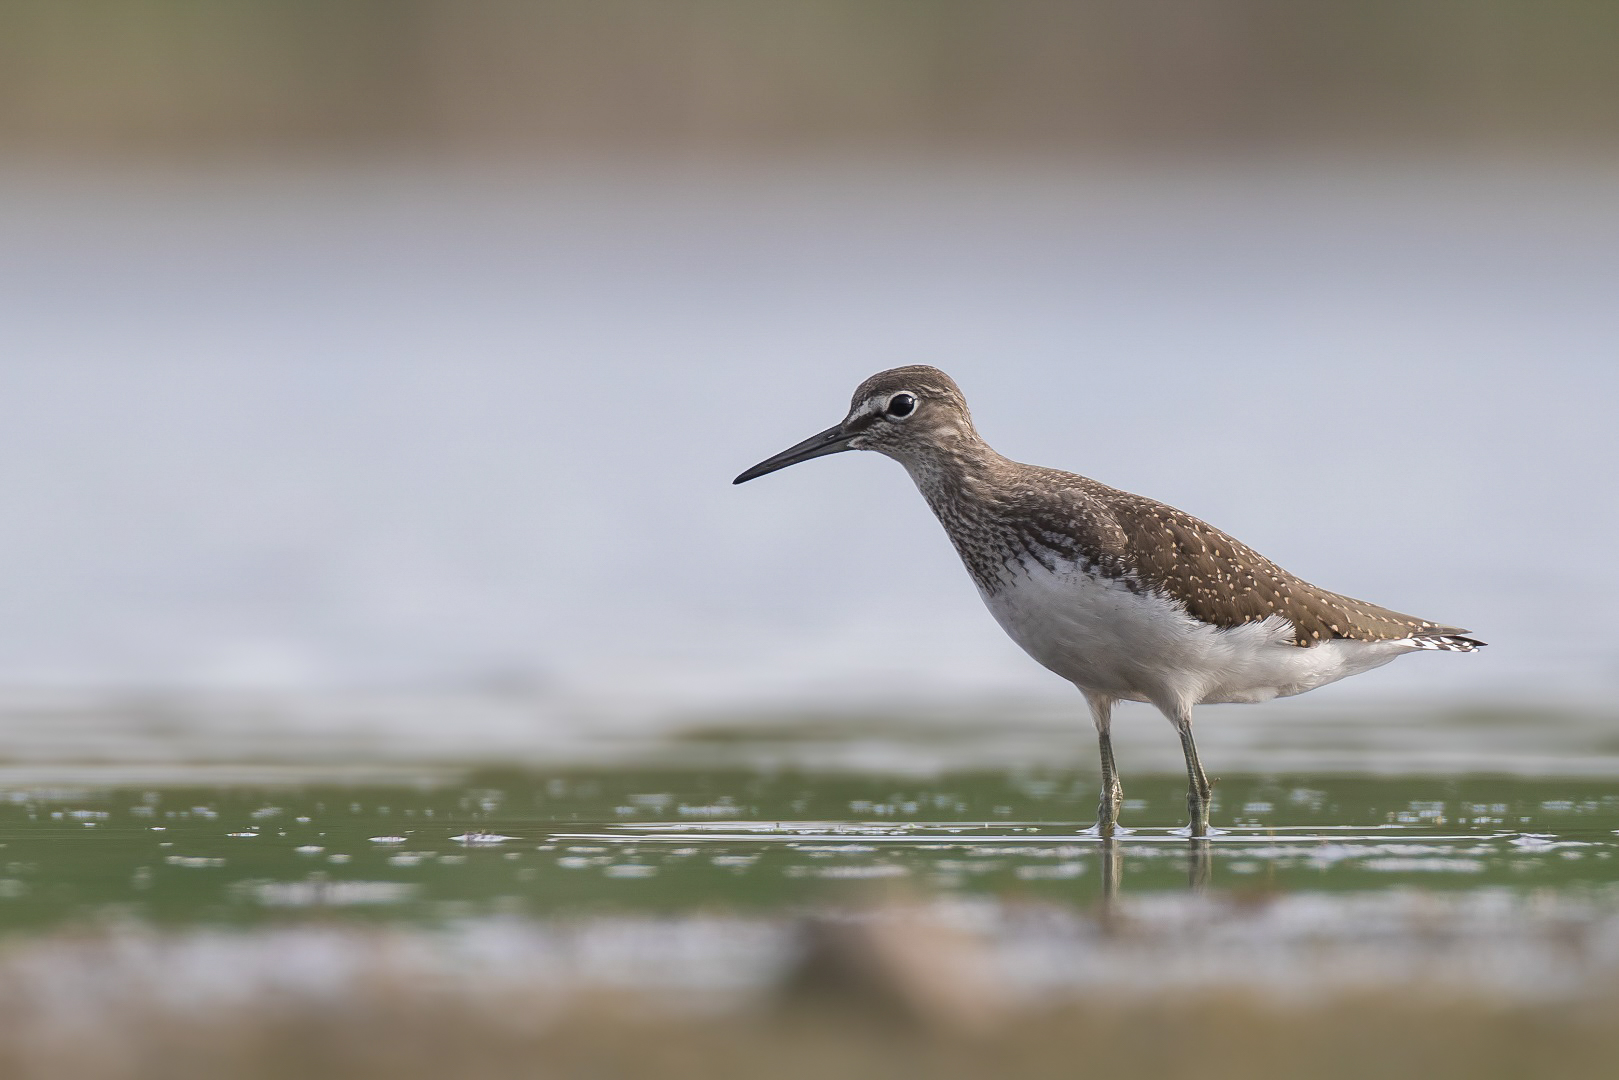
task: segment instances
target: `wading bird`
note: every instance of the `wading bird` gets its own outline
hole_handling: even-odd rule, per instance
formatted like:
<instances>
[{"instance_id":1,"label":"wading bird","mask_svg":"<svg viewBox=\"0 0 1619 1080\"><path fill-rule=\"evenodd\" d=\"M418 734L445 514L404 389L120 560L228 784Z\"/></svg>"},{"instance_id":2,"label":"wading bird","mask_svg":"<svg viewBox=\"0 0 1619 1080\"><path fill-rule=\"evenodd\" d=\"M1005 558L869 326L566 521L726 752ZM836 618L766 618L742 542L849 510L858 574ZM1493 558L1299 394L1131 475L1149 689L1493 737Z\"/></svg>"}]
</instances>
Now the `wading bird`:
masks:
<instances>
[{"instance_id":1,"label":"wading bird","mask_svg":"<svg viewBox=\"0 0 1619 1080\"><path fill-rule=\"evenodd\" d=\"M953 543L991 613L1006 633L1036 661L1073 683L1085 696L1099 737L1102 781L1097 832L1112 836L1123 797L1109 735L1113 705L1121 700L1151 703L1171 721L1180 736L1189 779L1188 828L1192 836L1208 835L1210 787L1193 739L1192 709L1200 703L1253 702L1300 694L1419 650L1470 652L1484 645L1462 631L1321 589L1300 579L1218 529L1170 506L1067 472L1013 462L994 451L975 431L964 397L948 374L926 365L882 371L860 385L842 422L746 470L732 482L739 484L811 458L852 450L872 450L893 458L906 468Z\"/></svg>"}]
</instances>

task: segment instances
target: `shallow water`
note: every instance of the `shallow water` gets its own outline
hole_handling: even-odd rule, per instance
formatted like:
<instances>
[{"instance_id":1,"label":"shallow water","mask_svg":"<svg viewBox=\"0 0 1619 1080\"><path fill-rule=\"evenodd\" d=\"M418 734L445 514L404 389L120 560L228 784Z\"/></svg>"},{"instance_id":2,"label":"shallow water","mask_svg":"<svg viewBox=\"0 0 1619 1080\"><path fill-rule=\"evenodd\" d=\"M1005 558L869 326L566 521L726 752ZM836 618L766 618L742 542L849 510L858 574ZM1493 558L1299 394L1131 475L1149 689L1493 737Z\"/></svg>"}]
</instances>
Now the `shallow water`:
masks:
<instances>
[{"instance_id":1,"label":"shallow water","mask_svg":"<svg viewBox=\"0 0 1619 1080\"><path fill-rule=\"evenodd\" d=\"M1088 770L951 772L931 778L754 770L579 769L550 773L486 773L459 782L352 786L11 789L0 806L0 927L11 930L100 921L238 925L339 917L432 924L479 915L599 916L606 913L783 912L875 892L1039 902L1087 909L1112 889L1134 897L1201 891L1238 896L1426 890L1605 898L1619 877L1619 793L1606 781L1485 776L1372 778L1313 775L1228 775L1217 787L1214 822L1223 832L1201 847L1177 834L1185 799L1179 777L1134 778L1127 789L1125 821L1135 829L1109 850L1088 833L1098 788Z\"/></svg>"}]
</instances>

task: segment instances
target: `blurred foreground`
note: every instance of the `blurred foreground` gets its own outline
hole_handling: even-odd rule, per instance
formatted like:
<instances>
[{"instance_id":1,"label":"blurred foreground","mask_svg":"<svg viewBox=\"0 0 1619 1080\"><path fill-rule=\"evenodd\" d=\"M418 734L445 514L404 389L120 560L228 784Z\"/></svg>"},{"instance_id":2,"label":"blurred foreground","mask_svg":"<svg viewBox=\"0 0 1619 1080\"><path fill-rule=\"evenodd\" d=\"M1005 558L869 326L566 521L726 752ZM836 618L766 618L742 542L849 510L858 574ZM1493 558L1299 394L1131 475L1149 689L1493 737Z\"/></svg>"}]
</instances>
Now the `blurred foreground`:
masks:
<instances>
[{"instance_id":1,"label":"blurred foreground","mask_svg":"<svg viewBox=\"0 0 1619 1080\"><path fill-rule=\"evenodd\" d=\"M589 1000L532 1021L533 1001L521 995L471 1001L401 984L371 985L338 1004L289 1000L285 995L244 1008L140 1009L101 1030L93 1043L38 1025L34 1011L0 1002L11 1036L0 1038L0 1067L18 1080L71 1076L79 1080L171 1080L182 1077L318 1078L416 1080L575 1077L823 1078L828 1077L1068 1077L1093 1074L1117 1078L1315 1078L1361 1080L1368 1076L1420 1076L1431 1080L1481 1080L1604 1076L1619 1053L1619 1037L1609 1019L1619 996L1592 998L1565 1010L1504 1007L1488 1003L1356 997L1281 1006L1189 996L1151 1004L1090 1001L1070 1007L1037 1009L984 1036L884 1030L881 1025L789 1016L689 1020L650 1015L625 999Z\"/></svg>"},{"instance_id":2,"label":"blurred foreground","mask_svg":"<svg viewBox=\"0 0 1619 1080\"><path fill-rule=\"evenodd\" d=\"M172 966L196 946L132 948L93 940L40 944L1 954L0 1069L18 1080L173 1080L194 1077L485 1080L526 1077L959 1077L1266 1078L1422 1077L1429 1080L1606 1076L1619 1056L1619 1031L1611 1022L1619 994L1611 981L1582 996L1547 1004L1514 1003L1475 993L1439 996L1408 987L1342 994L1303 993L1284 1000L1256 997L1214 982L1190 992L1145 998L1105 993L1028 1005L974 1025L894 1011L891 997L852 992L842 1004L795 992L761 996L736 1012L694 1015L661 993L556 995L520 981L430 977L394 941L375 939L363 943L370 962L345 983L312 991L284 980L218 979L172 992L188 973L174 965L161 977L128 978L131 951Z\"/></svg>"}]
</instances>

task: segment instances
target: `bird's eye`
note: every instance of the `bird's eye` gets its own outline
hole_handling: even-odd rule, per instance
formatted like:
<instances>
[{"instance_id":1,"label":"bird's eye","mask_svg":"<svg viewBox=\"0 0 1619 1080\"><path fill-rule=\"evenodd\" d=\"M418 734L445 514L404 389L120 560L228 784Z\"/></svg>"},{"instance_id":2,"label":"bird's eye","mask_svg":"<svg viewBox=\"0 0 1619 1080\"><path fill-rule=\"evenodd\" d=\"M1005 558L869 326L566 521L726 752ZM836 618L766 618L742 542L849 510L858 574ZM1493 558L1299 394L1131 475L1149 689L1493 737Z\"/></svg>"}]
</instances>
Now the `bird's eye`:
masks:
<instances>
[{"instance_id":1,"label":"bird's eye","mask_svg":"<svg viewBox=\"0 0 1619 1080\"><path fill-rule=\"evenodd\" d=\"M895 395L888 402L886 409L886 414L891 417L898 418L903 418L913 414L918 401L914 395L902 392Z\"/></svg>"}]
</instances>

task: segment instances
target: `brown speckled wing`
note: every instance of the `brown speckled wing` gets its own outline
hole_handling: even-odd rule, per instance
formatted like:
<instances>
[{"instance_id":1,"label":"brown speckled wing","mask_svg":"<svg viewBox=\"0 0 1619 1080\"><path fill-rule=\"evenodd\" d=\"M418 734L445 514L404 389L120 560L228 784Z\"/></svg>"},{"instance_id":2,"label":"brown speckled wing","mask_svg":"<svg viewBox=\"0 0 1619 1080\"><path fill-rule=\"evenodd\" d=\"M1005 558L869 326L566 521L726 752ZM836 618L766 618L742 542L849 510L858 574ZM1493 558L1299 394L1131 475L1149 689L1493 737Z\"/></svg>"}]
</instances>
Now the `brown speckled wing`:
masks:
<instances>
[{"instance_id":1,"label":"brown speckled wing","mask_svg":"<svg viewBox=\"0 0 1619 1080\"><path fill-rule=\"evenodd\" d=\"M1295 625L1294 643L1305 646L1339 637L1367 641L1397 640L1417 635L1444 635L1464 632L1317 588L1295 576L1232 537L1190 515L1155 501L1123 492L1113 492L1104 498L1127 537L1133 572L1149 588L1183 603L1192 616L1215 626L1231 627L1280 615Z\"/></svg>"}]
</instances>

